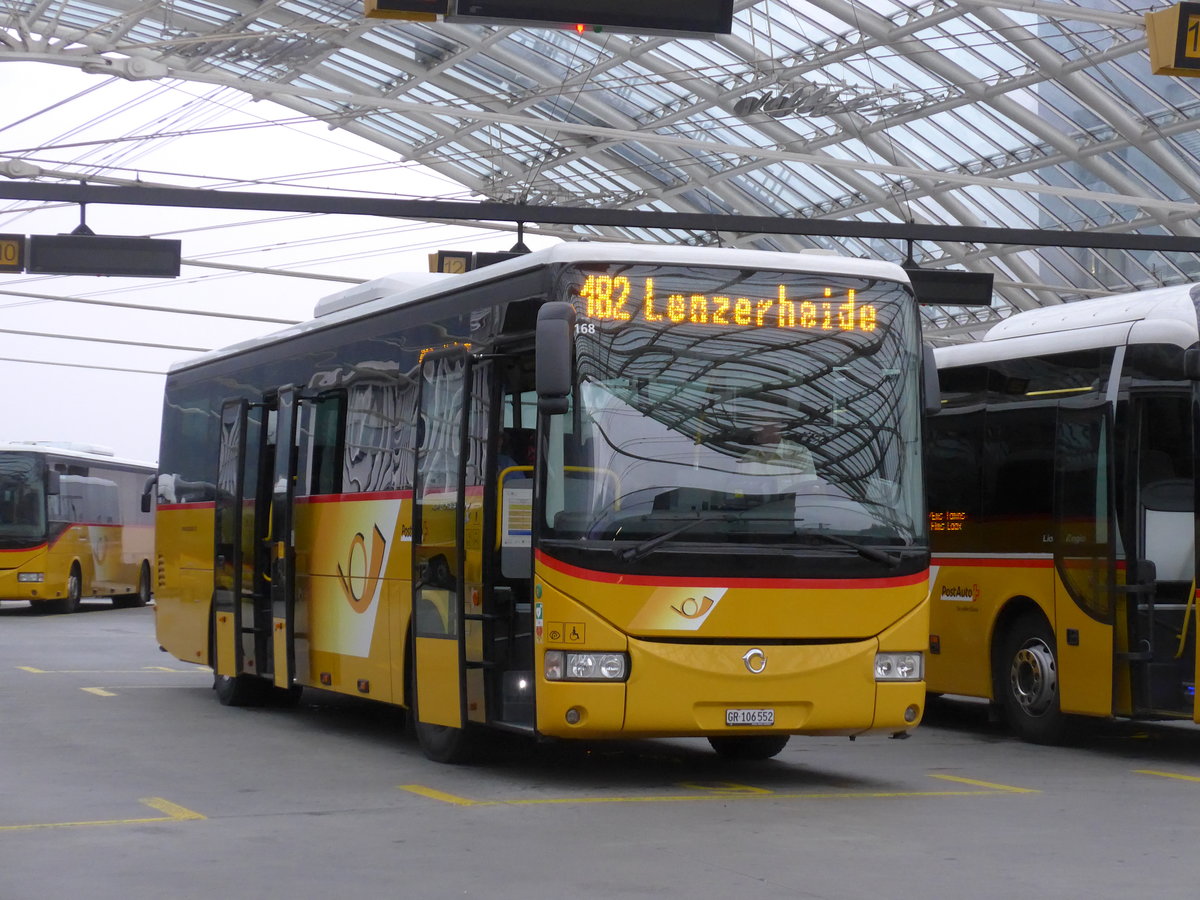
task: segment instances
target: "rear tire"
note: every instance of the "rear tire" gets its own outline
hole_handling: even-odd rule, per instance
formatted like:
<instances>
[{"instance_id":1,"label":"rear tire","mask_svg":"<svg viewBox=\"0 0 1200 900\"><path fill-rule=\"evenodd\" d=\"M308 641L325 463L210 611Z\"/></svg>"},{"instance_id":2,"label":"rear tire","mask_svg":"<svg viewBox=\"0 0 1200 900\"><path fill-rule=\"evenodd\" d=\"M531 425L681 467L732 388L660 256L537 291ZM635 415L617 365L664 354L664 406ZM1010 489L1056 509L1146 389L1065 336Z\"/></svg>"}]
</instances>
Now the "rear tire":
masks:
<instances>
[{"instance_id":1,"label":"rear tire","mask_svg":"<svg viewBox=\"0 0 1200 900\"><path fill-rule=\"evenodd\" d=\"M1040 614L1026 613L1018 618L1008 629L1001 644L996 675L997 693L1006 721L1015 733L1024 740L1041 744L1061 744L1070 737L1075 722L1061 711L1059 688L1056 641L1050 626Z\"/></svg>"},{"instance_id":2,"label":"rear tire","mask_svg":"<svg viewBox=\"0 0 1200 900\"><path fill-rule=\"evenodd\" d=\"M136 593L127 595L120 595L113 598L113 606L119 608L125 608L144 607L148 605L151 599L152 593L150 577L150 570L148 562L143 561L140 571L138 585Z\"/></svg>"},{"instance_id":3,"label":"rear tire","mask_svg":"<svg viewBox=\"0 0 1200 900\"><path fill-rule=\"evenodd\" d=\"M759 761L773 758L782 751L790 739L790 735L760 735L756 736L723 737L709 737L708 740L714 751L724 759L739 761Z\"/></svg>"}]
</instances>

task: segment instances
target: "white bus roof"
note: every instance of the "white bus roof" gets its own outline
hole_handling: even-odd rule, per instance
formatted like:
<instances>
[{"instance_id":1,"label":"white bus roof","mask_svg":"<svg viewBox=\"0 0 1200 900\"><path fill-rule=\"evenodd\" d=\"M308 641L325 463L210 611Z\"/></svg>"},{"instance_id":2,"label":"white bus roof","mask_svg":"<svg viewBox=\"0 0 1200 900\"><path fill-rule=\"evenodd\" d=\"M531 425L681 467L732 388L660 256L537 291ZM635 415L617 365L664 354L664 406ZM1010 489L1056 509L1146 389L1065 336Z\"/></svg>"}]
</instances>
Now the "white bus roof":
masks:
<instances>
[{"instance_id":1,"label":"white bus roof","mask_svg":"<svg viewBox=\"0 0 1200 900\"><path fill-rule=\"evenodd\" d=\"M10 442L0 443L0 453L9 452L40 453L53 456L99 464L110 464L156 470L156 463L116 457L111 450L97 446L66 442L38 441L27 442Z\"/></svg>"},{"instance_id":2,"label":"white bus roof","mask_svg":"<svg viewBox=\"0 0 1200 900\"><path fill-rule=\"evenodd\" d=\"M979 341L937 348L936 356L940 367L1135 343L1164 343L1184 347L1193 345L1199 338L1195 297L1200 291L1199 284L1184 284L1039 308L1015 314L992 327Z\"/></svg>"},{"instance_id":3,"label":"white bus roof","mask_svg":"<svg viewBox=\"0 0 1200 900\"><path fill-rule=\"evenodd\" d=\"M613 262L749 268L766 271L805 272L857 276L908 283L908 276L898 264L821 252L788 253L756 250L579 241L563 243L458 275L416 273L389 275L336 293L318 302L314 318L283 330L199 355L171 365L172 372L345 321L365 317L450 291L465 288L545 265Z\"/></svg>"}]
</instances>

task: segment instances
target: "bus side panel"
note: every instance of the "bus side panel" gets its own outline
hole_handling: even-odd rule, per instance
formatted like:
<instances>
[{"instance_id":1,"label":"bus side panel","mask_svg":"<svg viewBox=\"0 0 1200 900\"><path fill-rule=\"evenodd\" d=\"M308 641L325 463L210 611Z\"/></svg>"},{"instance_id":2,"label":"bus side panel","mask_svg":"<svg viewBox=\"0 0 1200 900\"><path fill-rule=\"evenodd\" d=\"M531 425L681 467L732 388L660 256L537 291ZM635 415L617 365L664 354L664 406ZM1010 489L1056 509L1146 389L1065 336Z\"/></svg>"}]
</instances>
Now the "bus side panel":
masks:
<instances>
[{"instance_id":1,"label":"bus side panel","mask_svg":"<svg viewBox=\"0 0 1200 900\"><path fill-rule=\"evenodd\" d=\"M1048 620L1054 624L1055 578L1050 558L1024 558L999 557L971 559L945 558L938 560L930 596L930 634L935 637L939 652L928 655L926 680L930 691L993 699L992 648L1000 615L1014 598L1027 598L1039 606Z\"/></svg>"},{"instance_id":2,"label":"bus side panel","mask_svg":"<svg viewBox=\"0 0 1200 900\"><path fill-rule=\"evenodd\" d=\"M158 580L156 586L156 634L160 645L180 660L208 665L210 613L214 581L213 570L214 512L212 503L191 504L159 507L157 532Z\"/></svg>"},{"instance_id":3,"label":"bus side panel","mask_svg":"<svg viewBox=\"0 0 1200 900\"><path fill-rule=\"evenodd\" d=\"M1059 701L1062 712L1104 717L1114 715L1113 684L1114 628L1087 615L1071 597L1065 585L1056 577L1057 616L1052 621L1056 638L1058 666Z\"/></svg>"},{"instance_id":4,"label":"bus side panel","mask_svg":"<svg viewBox=\"0 0 1200 900\"><path fill-rule=\"evenodd\" d=\"M298 668L297 677L303 683L397 703L403 700L404 631L400 623L407 623L411 592L411 498L392 493L360 499L347 495L300 499L296 514L297 606L297 641L307 640L309 664Z\"/></svg>"}]
</instances>

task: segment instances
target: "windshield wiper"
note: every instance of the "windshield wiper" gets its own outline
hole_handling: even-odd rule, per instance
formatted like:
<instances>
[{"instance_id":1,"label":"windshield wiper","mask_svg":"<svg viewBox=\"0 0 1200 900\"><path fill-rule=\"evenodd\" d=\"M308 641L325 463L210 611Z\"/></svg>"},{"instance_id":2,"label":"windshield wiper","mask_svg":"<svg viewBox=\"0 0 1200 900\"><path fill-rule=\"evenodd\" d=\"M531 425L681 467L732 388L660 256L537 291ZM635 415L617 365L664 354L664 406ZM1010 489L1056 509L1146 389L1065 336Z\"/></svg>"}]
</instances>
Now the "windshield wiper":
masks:
<instances>
[{"instance_id":1,"label":"windshield wiper","mask_svg":"<svg viewBox=\"0 0 1200 900\"><path fill-rule=\"evenodd\" d=\"M854 550L862 556L867 559L885 564L892 568L898 567L902 561L902 556L898 553L889 552L879 548L859 543L837 535L818 531L798 531L796 535L815 538L850 548Z\"/></svg>"},{"instance_id":2,"label":"windshield wiper","mask_svg":"<svg viewBox=\"0 0 1200 900\"><path fill-rule=\"evenodd\" d=\"M694 519L689 519L676 527L632 546L613 551L622 561L631 562L642 558L664 543L703 523L721 522L730 523L738 521L747 522L759 521L755 518L749 518L742 514L726 514L720 515L699 516ZM814 538L850 548L866 559L886 565L890 568L897 568L901 563L903 558L901 554L857 542L841 536L819 531L795 531L797 537ZM776 519L761 519L773 523Z\"/></svg>"},{"instance_id":3,"label":"windshield wiper","mask_svg":"<svg viewBox=\"0 0 1200 900\"><path fill-rule=\"evenodd\" d=\"M631 547L624 548L614 551L617 556L624 561L631 562L642 558L662 544L703 523L710 523L715 521L734 522L738 517L734 515L723 515L719 516L703 516L688 520L682 524L668 531L643 541Z\"/></svg>"}]
</instances>

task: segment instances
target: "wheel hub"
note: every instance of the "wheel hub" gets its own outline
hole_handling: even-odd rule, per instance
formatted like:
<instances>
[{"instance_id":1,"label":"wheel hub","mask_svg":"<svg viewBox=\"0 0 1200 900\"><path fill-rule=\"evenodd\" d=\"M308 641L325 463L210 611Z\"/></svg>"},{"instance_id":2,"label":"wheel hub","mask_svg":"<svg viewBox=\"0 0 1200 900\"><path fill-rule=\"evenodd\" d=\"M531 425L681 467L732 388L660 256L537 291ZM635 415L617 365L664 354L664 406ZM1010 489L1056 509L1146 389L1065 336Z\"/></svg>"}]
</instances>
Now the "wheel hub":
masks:
<instances>
[{"instance_id":1,"label":"wheel hub","mask_svg":"<svg viewBox=\"0 0 1200 900\"><path fill-rule=\"evenodd\" d=\"M1050 709L1057 695L1057 669L1053 653L1047 644L1039 638L1029 641L1017 651L1012 662L1010 673L1012 696L1027 714L1034 717L1042 715Z\"/></svg>"}]
</instances>

